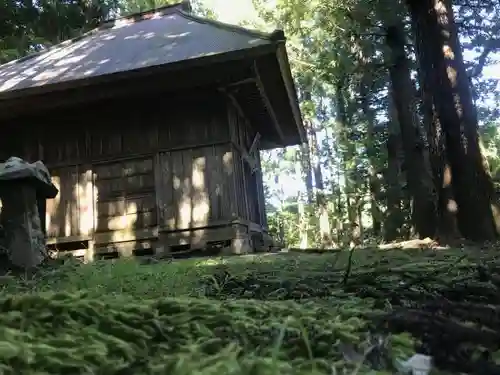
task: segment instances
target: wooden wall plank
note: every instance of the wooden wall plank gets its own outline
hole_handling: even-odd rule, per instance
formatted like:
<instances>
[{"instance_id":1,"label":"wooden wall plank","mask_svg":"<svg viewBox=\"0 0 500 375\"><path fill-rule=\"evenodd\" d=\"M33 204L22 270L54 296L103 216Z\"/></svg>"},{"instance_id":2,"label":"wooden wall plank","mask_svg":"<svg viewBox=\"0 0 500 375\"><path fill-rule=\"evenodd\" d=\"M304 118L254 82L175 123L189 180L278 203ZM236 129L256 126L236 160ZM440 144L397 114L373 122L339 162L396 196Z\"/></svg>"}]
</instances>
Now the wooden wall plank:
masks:
<instances>
[{"instance_id":1,"label":"wooden wall plank","mask_svg":"<svg viewBox=\"0 0 500 375\"><path fill-rule=\"evenodd\" d=\"M217 94L210 98L204 97L195 97L188 99L189 107L194 109L187 114L183 109L186 104L182 104L176 111L170 111L164 116L155 118L155 122L158 126L158 148L164 150L186 148L193 148L199 146L207 146L211 144L228 142L230 139L228 122L224 99Z\"/></svg>"},{"instance_id":2,"label":"wooden wall plank","mask_svg":"<svg viewBox=\"0 0 500 375\"><path fill-rule=\"evenodd\" d=\"M94 165L94 179L96 195L96 233L114 231L131 230L135 231L153 227L157 225L157 217L153 161L152 157L144 158Z\"/></svg>"},{"instance_id":3,"label":"wooden wall plank","mask_svg":"<svg viewBox=\"0 0 500 375\"><path fill-rule=\"evenodd\" d=\"M202 149L198 148L193 150L189 161L191 165L191 190L190 195L192 215L191 216L191 225L197 227L205 226L208 225L213 217L212 207L210 205L210 196L215 192L211 190L210 182L212 178L216 177L214 173L207 167L212 157L212 151L213 147L208 147Z\"/></svg>"},{"instance_id":4,"label":"wooden wall plank","mask_svg":"<svg viewBox=\"0 0 500 375\"><path fill-rule=\"evenodd\" d=\"M238 217L240 216L238 208L239 196L238 187L236 178L235 161L237 158L237 151L232 144L229 149L222 152L222 161L223 169L222 176L225 177L228 182L224 187L224 191L225 195L224 202L225 209L229 210L231 213L231 217Z\"/></svg>"},{"instance_id":5,"label":"wooden wall plank","mask_svg":"<svg viewBox=\"0 0 500 375\"><path fill-rule=\"evenodd\" d=\"M212 221L218 220L224 216L224 212L222 204L223 192L225 181L222 175L222 166L219 160L216 147L211 147L207 149L206 168L208 178L206 182L208 189L208 196L210 209L209 212L209 220Z\"/></svg>"},{"instance_id":6,"label":"wooden wall plank","mask_svg":"<svg viewBox=\"0 0 500 375\"><path fill-rule=\"evenodd\" d=\"M148 114L145 117L142 111L138 111L132 113L126 120L128 125L122 128L121 132L122 134L122 147L121 152L125 155L134 155L151 152L151 150L156 150L158 147L158 122L152 114Z\"/></svg>"},{"instance_id":7,"label":"wooden wall plank","mask_svg":"<svg viewBox=\"0 0 500 375\"><path fill-rule=\"evenodd\" d=\"M79 182L79 174L78 167L74 166L72 167L67 167L51 170L52 181L59 190L59 194L53 199L47 200L46 220L47 232L48 237L54 238L61 237L77 236L81 234L80 225L80 209L78 204Z\"/></svg>"},{"instance_id":8,"label":"wooden wall plank","mask_svg":"<svg viewBox=\"0 0 500 375\"><path fill-rule=\"evenodd\" d=\"M92 165L83 165L78 168L79 176L79 180L77 197L79 210L79 229L80 235L85 235L89 236L93 234L95 226L95 197L96 199L93 177Z\"/></svg>"},{"instance_id":9,"label":"wooden wall plank","mask_svg":"<svg viewBox=\"0 0 500 375\"><path fill-rule=\"evenodd\" d=\"M4 135L0 155L6 158L13 155L23 157L33 161L40 159L53 168L76 164L95 162L104 162L112 159L149 154L171 149L190 148L229 141L229 128L224 97L214 89L214 91L187 92L164 96L110 100L87 107L76 108L45 113L33 118L28 117L16 120L16 123L6 124L7 130ZM23 129L23 136L19 138L20 128L30 127L29 134Z\"/></svg>"},{"instance_id":10,"label":"wooden wall plank","mask_svg":"<svg viewBox=\"0 0 500 375\"><path fill-rule=\"evenodd\" d=\"M40 159L47 164L60 191L56 198L47 202L47 224L49 237L61 237L91 235L96 232L102 237L114 238L111 232L120 231L122 237L127 230L148 230L157 225L169 230L193 228L239 218L252 219L250 207L257 200L248 198L247 178L239 149L243 145L249 146L252 131L238 113L227 106L227 102L219 93L210 97L191 93L185 96L142 99L129 103L125 100L97 104L93 107L50 113L27 122L37 121L37 128L31 132L31 137L13 137L20 131L12 128L11 137L4 137L0 143L4 149L32 161ZM20 140L8 142L7 138Z\"/></svg>"},{"instance_id":11,"label":"wooden wall plank","mask_svg":"<svg viewBox=\"0 0 500 375\"><path fill-rule=\"evenodd\" d=\"M184 227L181 221L180 213L183 195L184 184L183 171L182 150L177 152L171 152L170 154L172 165L172 178L173 198L172 202L173 216L173 225L171 228L175 229Z\"/></svg>"},{"instance_id":12,"label":"wooden wall plank","mask_svg":"<svg viewBox=\"0 0 500 375\"><path fill-rule=\"evenodd\" d=\"M175 228L175 217L174 206L173 172L173 165L170 152L157 154L156 161L157 159L155 175L156 198L159 217L159 225L170 228Z\"/></svg>"},{"instance_id":13,"label":"wooden wall plank","mask_svg":"<svg viewBox=\"0 0 500 375\"><path fill-rule=\"evenodd\" d=\"M231 132L231 137L232 141L235 145L235 158L234 162L236 190L238 195L237 200L238 204L237 209L239 216L255 223L262 224L266 223L265 213L265 209L260 162L260 156L257 161L258 169L254 174L249 167L247 162L242 158L242 151L248 151L252 143L256 133L249 122L235 107L232 103L229 103L228 110L228 119Z\"/></svg>"},{"instance_id":14,"label":"wooden wall plank","mask_svg":"<svg viewBox=\"0 0 500 375\"><path fill-rule=\"evenodd\" d=\"M159 155L157 183L158 189L158 204L160 208L160 227L168 230L185 229L205 226L223 220L230 220L237 217L236 203L234 192L234 176L231 145L227 144L165 153Z\"/></svg>"},{"instance_id":15,"label":"wooden wall plank","mask_svg":"<svg viewBox=\"0 0 500 375\"><path fill-rule=\"evenodd\" d=\"M77 164L87 159L86 137L85 130L77 124L73 124L70 120L60 119L59 120L40 127L39 131L32 135L37 140L39 152L37 156L48 166L63 166L73 164Z\"/></svg>"}]
</instances>

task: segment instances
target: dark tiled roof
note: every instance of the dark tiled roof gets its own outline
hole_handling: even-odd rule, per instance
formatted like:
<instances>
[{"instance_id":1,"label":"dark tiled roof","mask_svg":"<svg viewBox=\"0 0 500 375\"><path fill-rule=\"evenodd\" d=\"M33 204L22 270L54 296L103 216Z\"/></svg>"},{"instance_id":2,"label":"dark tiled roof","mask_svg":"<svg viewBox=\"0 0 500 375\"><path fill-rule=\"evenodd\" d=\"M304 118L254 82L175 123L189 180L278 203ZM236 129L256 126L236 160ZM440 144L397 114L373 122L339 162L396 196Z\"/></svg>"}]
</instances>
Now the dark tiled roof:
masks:
<instances>
[{"instance_id":1,"label":"dark tiled roof","mask_svg":"<svg viewBox=\"0 0 500 375\"><path fill-rule=\"evenodd\" d=\"M272 43L275 34L265 34L227 25L197 17L183 11L182 3L153 11L108 22L79 38L64 42L42 52L19 59L0 66L0 93L11 91L105 75L172 63L235 51Z\"/></svg>"}]
</instances>

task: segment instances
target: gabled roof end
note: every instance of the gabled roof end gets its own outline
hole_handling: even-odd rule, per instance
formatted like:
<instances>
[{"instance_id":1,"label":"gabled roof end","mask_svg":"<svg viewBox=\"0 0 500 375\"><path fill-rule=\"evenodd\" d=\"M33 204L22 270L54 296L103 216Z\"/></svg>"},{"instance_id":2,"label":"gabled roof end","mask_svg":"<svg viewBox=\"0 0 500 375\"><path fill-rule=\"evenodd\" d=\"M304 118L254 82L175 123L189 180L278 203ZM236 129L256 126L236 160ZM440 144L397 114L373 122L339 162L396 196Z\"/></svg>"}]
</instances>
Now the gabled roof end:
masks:
<instances>
[{"instance_id":1,"label":"gabled roof end","mask_svg":"<svg viewBox=\"0 0 500 375\"><path fill-rule=\"evenodd\" d=\"M283 30L279 29L276 29L271 33L269 37L270 39L271 40L275 42L282 42L286 41L286 38Z\"/></svg>"},{"instance_id":2,"label":"gabled roof end","mask_svg":"<svg viewBox=\"0 0 500 375\"><path fill-rule=\"evenodd\" d=\"M178 5L181 10L187 13L192 13L193 9L192 8L191 1L189 0L181 0L183 1L179 4Z\"/></svg>"}]
</instances>

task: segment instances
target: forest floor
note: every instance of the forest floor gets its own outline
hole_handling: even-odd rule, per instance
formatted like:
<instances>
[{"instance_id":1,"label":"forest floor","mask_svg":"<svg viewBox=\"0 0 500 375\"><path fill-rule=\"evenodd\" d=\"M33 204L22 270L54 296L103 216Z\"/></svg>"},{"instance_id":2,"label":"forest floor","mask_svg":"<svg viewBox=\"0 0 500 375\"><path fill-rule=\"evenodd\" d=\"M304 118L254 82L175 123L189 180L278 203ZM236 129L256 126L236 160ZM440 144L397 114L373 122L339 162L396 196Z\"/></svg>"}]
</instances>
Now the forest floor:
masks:
<instances>
[{"instance_id":1,"label":"forest floor","mask_svg":"<svg viewBox=\"0 0 500 375\"><path fill-rule=\"evenodd\" d=\"M463 249L399 249L342 251L334 254L299 254L295 253L187 260L146 264L133 260L101 261L86 265L70 260L57 267L43 269L32 278L2 276L0 290L0 374L148 374L199 375L352 374L396 374L402 363L416 352L431 351L436 364L449 370L449 374L466 373L487 375L500 373L500 262L497 249Z\"/></svg>"}]
</instances>

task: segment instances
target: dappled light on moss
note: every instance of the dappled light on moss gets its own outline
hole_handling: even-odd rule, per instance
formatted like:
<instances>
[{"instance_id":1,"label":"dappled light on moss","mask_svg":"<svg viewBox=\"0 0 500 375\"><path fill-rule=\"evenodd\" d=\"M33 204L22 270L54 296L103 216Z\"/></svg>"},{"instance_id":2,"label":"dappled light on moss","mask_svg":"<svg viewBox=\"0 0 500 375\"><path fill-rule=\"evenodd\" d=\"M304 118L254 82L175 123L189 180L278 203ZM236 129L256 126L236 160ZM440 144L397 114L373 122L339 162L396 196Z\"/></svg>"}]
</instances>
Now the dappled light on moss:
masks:
<instances>
[{"instance_id":1,"label":"dappled light on moss","mask_svg":"<svg viewBox=\"0 0 500 375\"><path fill-rule=\"evenodd\" d=\"M351 372L363 357L360 374L370 374L370 369L394 374L396 361L405 360L417 351L435 350L440 338L452 340L446 347L450 363L440 362L444 367L459 363L470 365L472 360L488 353L493 359L498 350L495 326L498 322L490 310L500 304L499 293L495 293L499 269L493 250L379 250L354 252L352 270L345 284L344 276L348 253L324 255L278 254L271 256L234 257L166 262L144 265L132 259L84 264L68 259L56 267L47 265L30 279L9 278L4 280L0 297L0 353L3 374L63 373L82 374L94 373L121 374L125 372L156 374L171 373L175 375L221 371L225 374L325 374ZM479 327L490 331L485 335L477 335ZM439 337L429 339L428 332L437 332ZM362 356L371 347L370 355Z\"/></svg>"}]
</instances>

